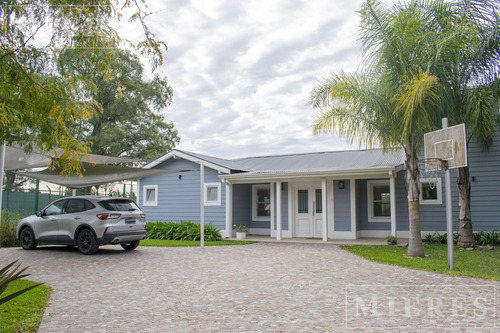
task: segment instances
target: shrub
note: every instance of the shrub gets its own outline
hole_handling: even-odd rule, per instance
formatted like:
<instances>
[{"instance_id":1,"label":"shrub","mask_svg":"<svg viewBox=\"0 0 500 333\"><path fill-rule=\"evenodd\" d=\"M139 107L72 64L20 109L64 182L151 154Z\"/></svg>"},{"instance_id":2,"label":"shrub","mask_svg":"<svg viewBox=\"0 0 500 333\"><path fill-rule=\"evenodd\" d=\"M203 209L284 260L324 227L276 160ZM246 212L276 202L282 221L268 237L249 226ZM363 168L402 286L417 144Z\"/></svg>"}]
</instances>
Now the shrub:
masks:
<instances>
[{"instance_id":1,"label":"shrub","mask_svg":"<svg viewBox=\"0 0 500 333\"><path fill-rule=\"evenodd\" d=\"M20 217L18 214L13 214L6 210L5 209L2 213L0 227L0 247L16 247L20 245L17 241L15 231L16 233L16 227Z\"/></svg>"},{"instance_id":2,"label":"shrub","mask_svg":"<svg viewBox=\"0 0 500 333\"><path fill-rule=\"evenodd\" d=\"M14 281L30 275L31 274L23 274L28 267L23 268L19 271L20 265L15 266L11 271L11 268L16 264L17 260L7 265L0 269L0 296L4 292L9 284ZM36 287L42 284L38 283L29 287L19 290L7 296L0 298L0 305L5 303Z\"/></svg>"},{"instance_id":3,"label":"shrub","mask_svg":"<svg viewBox=\"0 0 500 333\"><path fill-rule=\"evenodd\" d=\"M480 231L475 233L476 243L478 245L483 245L481 246L488 245L496 245L494 244L500 245L500 232L498 231Z\"/></svg>"},{"instance_id":4,"label":"shrub","mask_svg":"<svg viewBox=\"0 0 500 333\"><path fill-rule=\"evenodd\" d=\"M146 224L147 238L152 239L181 240L186 240L199 241L201 237L200 232L200 225L191 221L171 222L161 222L150 222ZM210 223L204 226L205 241L218 241L222 238L219 230Z\"/></svg>"},{"instance_id":5,"label":"shrub","mask_svg":"<svg viewBox=\"0 0 500 333\"><path fill-rule=\"evenodd\" d=\"M441 234L439 232L435 232L432 234L426 234L424 238L423 239L424 242L429 243L436 243L447 244L447 233ZM458 241L459 236L458 232L454 232L456 233L453 233L453 239L454 243L457 243Z\"/></svg>"}]
</instances>

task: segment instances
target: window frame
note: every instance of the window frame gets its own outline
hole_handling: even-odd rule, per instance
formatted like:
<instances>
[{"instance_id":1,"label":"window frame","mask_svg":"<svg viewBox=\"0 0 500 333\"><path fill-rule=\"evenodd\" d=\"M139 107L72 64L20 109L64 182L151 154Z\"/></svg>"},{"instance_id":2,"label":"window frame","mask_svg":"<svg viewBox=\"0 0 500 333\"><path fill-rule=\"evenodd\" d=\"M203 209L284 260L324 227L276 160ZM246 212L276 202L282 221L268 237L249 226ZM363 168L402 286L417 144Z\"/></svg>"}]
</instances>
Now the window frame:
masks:
<instances>
[{"instance_id":1,"label":"window frame","mask_svg":"<svg viewBox=\"0 0 500 333\"><path fill-rule=\"evenodd\" d=\"M434 182L434 178L421 178L420 181L420 187L419 200L420 204L427 205L440 205L443 203L442 198L442 181L441 177L438 177L437 180L436 188L437 192L437 199L433 200L425 199L423 197L422 187L422 183Z\"/></svg>"},{"instance_id":2,"label":"window frame","mask_svg":"<svg viewBox=\"0 0 500 333\"><path fill-rule=\"evenodd\" d=\"M158 206L158 185L144 185L143 188L143 206ZM148 201L147 198L147 191L150 189L154 189L155 191L154 200L152 201Z\"/></svg>"},{"instance_id":3,"label":"window frame","mask_svg":"<svg viewBox=\"0 0 500 333\"><path fill-rule=\"evenodd\" d=\"M379 186L381 185L389 187L389 195L390 193L390 180L389 179L385 180L367 180L367 195L368 217L368 222L391 222L391 215L387 216L374 216L374 204L373 206L374 200L373 191L375 186ZM389 197L388 203L391 205L391 201Z\"/></svg>"},{"instance_id":4,"label":"window frame","mask_svg":"<svg viewBox=\"0 0 500 333\"><path fill-rule=\"evenodd\" d=\"M269 221L271 220L271 216L258 216L257 213L258 210L257 205L258 204L257 199L257 191L260 189L268 189L269 193L269 198L271 201L271 185L269 184L260 184L256 185L252 185L252 221Z\"/></svg>"},{"instance_id":5,"label":"window frame","mask_svg":"<svg viewBox=\"0 0 500 333\"><path fill-rule=\"evenodd\" d=\"M221 206L221 183L219 182L216 182L212 183L204 183L204 206ZM217 189L217 200L212 201L208 201L208 188L211 187L216 187Z\"/></svg>"}]
</instances>

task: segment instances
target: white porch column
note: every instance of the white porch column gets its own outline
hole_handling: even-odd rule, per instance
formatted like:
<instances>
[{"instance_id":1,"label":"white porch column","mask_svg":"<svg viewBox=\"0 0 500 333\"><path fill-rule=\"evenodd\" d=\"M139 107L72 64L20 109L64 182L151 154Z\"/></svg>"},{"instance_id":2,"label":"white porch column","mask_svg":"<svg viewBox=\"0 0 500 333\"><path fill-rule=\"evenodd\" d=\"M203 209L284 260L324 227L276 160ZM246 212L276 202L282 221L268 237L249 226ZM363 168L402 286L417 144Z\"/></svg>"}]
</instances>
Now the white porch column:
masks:
<instances>
[{"instance_id":1,"label":"white porch column","mask_svg":"<svg viewBox=\"0 0 500 333\"><path fill-rule=\"evenodd\" d=\"M282 197L281 188L281 181L277 181L276 184L276 217L277 223L276 238L277 240L281 240L282 236L282 204L282 200L281 195Z\"/></svg>"},{"instance_id":2,"label":"white porch column","mask_svg":"<svg viewBox=\"0 0 500 333\"><path fill-rule=\"evenodd\" d=\"M350 182L350 194L351 220L351 232L353 235L353 239L357 239L357 216L356 211L357 213L356 200L356 192L355 179L351 177Z\"/></svg>"},{"instance_id":3,"label":"white porch column","mask_svg":"<svg viewBox=\"0 0 500 333\"><path fill-rule=\"evenodd\" d=\"M327 183L325 178L323 178L322 181L322 240L326 242L328 239L328 234L327 213Z\"/></svg>"},{"instance_id":4,"label":"white porch column","mask_svg":"<svg viewBox=\"0 0 500 333\"><path fill-rule=\"evenodd\" d=\"M389 171L390 181L390 196L391 218L391 235L397 237L397 233L396 212L396 193L395 176L394 171Z\"/></svg>"},{"instance_id":5,"label":"white porch column","mask_svg":"<svg viewBox=\"0 0 500 333\"><path fill-rule=\"evenodd\" d=\"M233 186L231 183L227 182L225 183L226 193L226 211L225 209L226 217L226 233L225 237L229 238L230 237L232 236L232 228L233 224L232 219L233 219L232 200L233 194L232 192Z\"/></svg>"},{"instance_id":6,"label":"white porch column","mask_svg":"<svg viewBox=\"0 0 500 333\"><path fill-rule=\"evenodd\" d=\"M274 227L275 225L275 209L276 205L275 200L275 183L271 181L270 186L271 205L270 214L270 237L274 237L276 234Z\"/></svg>"},{"instance_id":7,"label":"white porch column","mask_svg":"<svg viewBox=\"0 0 500 333\"><path fill-rule=\"evenodd\" d=\"M204 218L205 220L204 213L204 199L205 201L204 194L204 162L200 162L200 247L204 247Z\"/></svg>"}]
</instances>

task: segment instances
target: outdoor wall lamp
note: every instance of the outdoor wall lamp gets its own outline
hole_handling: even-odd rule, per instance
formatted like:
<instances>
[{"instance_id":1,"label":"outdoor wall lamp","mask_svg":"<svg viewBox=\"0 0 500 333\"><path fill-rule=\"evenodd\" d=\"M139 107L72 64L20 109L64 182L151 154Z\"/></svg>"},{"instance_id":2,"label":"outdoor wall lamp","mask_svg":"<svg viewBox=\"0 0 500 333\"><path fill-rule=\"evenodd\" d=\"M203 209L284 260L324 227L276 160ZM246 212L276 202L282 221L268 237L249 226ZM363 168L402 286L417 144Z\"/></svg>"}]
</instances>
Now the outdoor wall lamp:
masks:
<instances>
[{"instance_id":1,"label":"outdoor wall lamp","mask_svg":"<svg viewBox=\"0 0 500 333\"><path fill-rule=\"evenodd\" d=\"M345 183L342 179L341 181L338 181L338 188L340 189L344 189L345 187Z\"/></svg>"}]
</instances>

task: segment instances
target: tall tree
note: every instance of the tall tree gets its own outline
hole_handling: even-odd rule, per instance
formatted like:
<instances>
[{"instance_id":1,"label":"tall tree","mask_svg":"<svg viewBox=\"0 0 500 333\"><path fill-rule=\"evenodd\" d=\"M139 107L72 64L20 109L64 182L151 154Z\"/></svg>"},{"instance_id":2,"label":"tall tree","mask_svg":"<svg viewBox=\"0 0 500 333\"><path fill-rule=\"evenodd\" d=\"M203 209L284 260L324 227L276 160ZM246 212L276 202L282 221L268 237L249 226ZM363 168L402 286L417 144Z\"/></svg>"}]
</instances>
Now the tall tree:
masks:
<instances>
[{"instance_id":1,"label":"tall tree","mask_svg":"<svg viewBox=\"0 0 500 333\"><path fill-rule=\"evenodd\" d=\"M446 30L455 31L457 43L450 45L448 52L451 56L445 58L433 71L440 78L443 111L449 118L451 124L465 123L467 130L467 142L473 139L486 149L491 142L496 128L499 114L500 90L500 17L498 1L482 0L462 0L462 1L442 3L442 1L424 2L419 4L431 13L427 25L428 30L436 32ZM457 181L460 211L459 220L459 247L475 247L475 240L473 232L470 200L471 190L469 172L469 167L462 167L457 169Z\"/></svg>"},{"instance_id":2,"label":"tall tree","mask_svg":"<svg viewBox=\"0 0 500 333\"><path fill-rule=\"evenodd\" d=\"M92 118L83 121L79 124L81 139L91 145L92 152L97 154L138 158L145 159L155 159L176 146L180 140L172 122L166 122L161 112L171 103L173 93L172 88L168 85L166 77L155 75L152 80L147 81L143 79L143 66L137 57L127 50L117 50L115 59L110 63L111 75L104 75L90 62L82 62L76 67L75 60L76 55L74 50L68 49L61 53L58 62L59 73L63 76L71 76L76 75L84 77L95 85L95 90L87 93L101 107Z\"/></svg>"},{"instance_id":3,"label":"tall tree","mask_svg":"<svg viewBox=\"0 0 500 333\"><path fill-rule=\"evenodd\" d=\"M452 31L443 31L439 37L426 29L427 12L416 6L398 4L387 10L379 1L368 0L361 9L360 35L366 67L362 73L350 74L341 73L333 74L319 83L311 92L311 102L319 112L314 124L314 134L335 132L351 141L357 140L362 144L367 146L380 145L385 148L402 147L405 153L406 183L408 195L409 223L410 233L408 251L408 256L424 256L421 234L419 196L420 188L417 155L422 146L424 133L434 129L441 119L440 104L440 83L438 77L432 74L431 69L442 57L446 57L449 44L455 42Z\"/></svg>"},{"instance_id":4,"label":"tall tree","mask_svg":"<svg viewBox=\"0 0 500 333\"><path fill-rule=\"evenodd\" d=\"M91 117L98 105L82 92L82 87L93 88L91 83L81 77L57 75L54 71L54 58L61 47L70 47L76 50L79 56L78 61L91 61L103 73L110 73L110 63L115 55L114 50L121 44L126 43L142 53L151 55L153 70L162 63L162 49L166 49L165 43L156 40L145 23L146 12L142 8L144 1L128 0L96 0L91 2L68 0L28 0L20 2L15 0L8 0L0 2L0 142L15 143L23 147L29 153L35 146L43 152L54 151L57 146L64 148L64 152L59 157L65 173L81 171L80 159L87 151L87 146L73 135L70 128L75 124ZM143 28L145 39L135 44L121 38L113 26L122 16L121 11L132 7L136 8L130 20L135 21ZM44 36L49 36L48 40L44 41Z\"/></svg>"}]
</instances>

